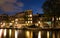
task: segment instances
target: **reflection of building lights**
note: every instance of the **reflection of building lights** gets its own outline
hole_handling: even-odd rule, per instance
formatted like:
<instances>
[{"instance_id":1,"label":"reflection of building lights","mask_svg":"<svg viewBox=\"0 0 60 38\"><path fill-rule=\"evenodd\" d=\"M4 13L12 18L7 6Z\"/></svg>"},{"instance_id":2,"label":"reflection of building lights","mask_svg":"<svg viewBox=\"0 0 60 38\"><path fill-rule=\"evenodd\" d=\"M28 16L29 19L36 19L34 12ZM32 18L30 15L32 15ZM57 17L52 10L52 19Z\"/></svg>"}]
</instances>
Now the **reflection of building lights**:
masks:
<instances>
[{"instance_id":1,"label":"reflection of building lights","mask_svg":"<svg viewBox=\"0 0 60 38\"><path fill-rule=\"evenodd\" d=\"M31 22L32 24L32 21Z\"/></svg>"},{"instance_id":2,"label":"reflection of building lights","mask_svg":"<svg viewBox=\"0 0 60 38\"><path fill-rule=\"evenodd\" d=\"M6 31L8 30L4 29L4 37L6 37Z\"/></svg>"},{"instance_id":3,"label":"reflection of building lights","mask_svg":"<svg viewBox=\"0 0 60 38\"><path fill-rule=\"evenodd\" d=\"M11 29L9 29L9 35L11 38Z\"/></svg>"},{"instance_id":4,"label":"reflection of building lights","mask_svg":"<svg viewBox=\"0 0 60 38\"><path fill-rule=\"evenodd\" d=\"M39 31L38 36L38 38L41 38L41 31Z\"/></svg>"},{"instance_id":5,"label":"reflection of building lights","mask_svg":"<svg viewBox=\"0 0 60 38\"><path fill-rule=\"evenodd\" d=\"M27 21L24 22L27 23Z\"/></svg>"},{"instance_id":6,"label":"reflection of building lights","mask_svg":"<svg viewBox=\"0 0 60 38\"><path fill-rule=\"evenodd\" d=\"M32 18L28 18L28 20L32 20Z\"/></svg>"},{"instance_id":7,"label":"reflection of building lights","mask_svg":"<svg viewBox=\"0 0 60 38\"><path fill-rule=\"evenodd\" d=\"M32 14L31 14L29 15L28 16L28 17L32 17Z\"/></svg>"},{"instance_id":8,"label":"reflection of building lights","mask_svg":"<svg viewBox=\"0 0 60 38\"><path fill-rule=\"evenodd\" d=\"M47 38L49 38L49 31L47 31Z\"/></svg>"},{"instance_id":9,"label":"reflection of building lights","mask_svg":"<svg viewBox=\"0 0 60 38\"><path fill-rule=\"evenodd\" d=\"M0 29L0 38L3 38L1 37L2 35L3 29Z\"/></svg>"},{"instance_id":10,"label":"reflection of building lights","mask_svg":"<svg viewBox=\"0 0 60 38\"><path fill-rule=\"evenodd\" d=\"M19 31L15 30L15 38L18 38L18 32Z\"/></svg>"},{"instance_id":11,"label":"reflection of building lights","mask_svg":"<svg viewBox=\"0 0 60 38\"><path fill-rule=\"evenodd\" d=\"M55 38L55 34L54 32L52 38Z\"/></svg>"},{"instance_id":12,"label":"reflection of building lights","mask_svg":"<svg viewBox=\"0 0 60 38\"><path fill-rule=\"evenodd\" d=\"M26 31L26 37L30 38L29 37L30 33L28 32L30 31Z\"/></svg>"},{"instance_id":13,"label":"reflection of building lights","mask_svg":"<svg viewBox=\"0 0 60 38\"><path fill-rule=\"evenodd\" d=\"M26 31L26 38L33 38L33 34L31 30L31 33L30 31Z\"/></svg>"},{"instance_id":14,"label":"reflection of building lights","mask_svg":"<svg viewBox=\"0 0 60 38\"><path fill-rule=\"evenodd\" d=\"M18 21L18 19L15 19L15 21Z\"/></svg>"}]
</instances>

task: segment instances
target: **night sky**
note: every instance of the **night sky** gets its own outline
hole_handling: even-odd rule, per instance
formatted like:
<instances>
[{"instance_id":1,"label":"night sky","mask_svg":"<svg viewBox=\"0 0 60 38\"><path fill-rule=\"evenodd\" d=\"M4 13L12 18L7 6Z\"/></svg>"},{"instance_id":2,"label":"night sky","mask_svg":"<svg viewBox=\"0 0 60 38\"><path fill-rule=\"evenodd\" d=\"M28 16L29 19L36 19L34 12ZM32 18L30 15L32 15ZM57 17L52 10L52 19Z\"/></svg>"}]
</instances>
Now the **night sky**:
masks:
<instances>
[{"instance_id":1,"label":"night sky","mask_svg":"<svg viewBox=\"0 0 60 38\"><path fill-rule=\"evenodd\" d=\"M0 14L6 13L7 14L12 15L16 13L21 12L25 10L29 10L29 9L33 10L33 13L36 14L36 13L43 14L43 11L42 6L45 1L46 0L0 0Z\"/></svg>"}]
</instances>

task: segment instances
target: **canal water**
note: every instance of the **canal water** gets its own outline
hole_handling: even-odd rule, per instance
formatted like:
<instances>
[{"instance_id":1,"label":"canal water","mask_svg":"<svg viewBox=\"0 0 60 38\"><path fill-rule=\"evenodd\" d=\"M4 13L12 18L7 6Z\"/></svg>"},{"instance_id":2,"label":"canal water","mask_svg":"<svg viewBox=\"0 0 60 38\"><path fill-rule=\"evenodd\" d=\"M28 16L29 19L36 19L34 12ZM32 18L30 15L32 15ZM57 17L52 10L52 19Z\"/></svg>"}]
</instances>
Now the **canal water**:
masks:
<instances>
[{"instance_id":1,"label":"canal water","mask_svg":"<svg viewBox=\"0 0 60 38\"><path fill-rule=\"evenodd\" d=\"M37 31L25 30L21 30L9 29L0 29L0 38L60 38L60 31L44 31L46 30L41 31Z\"/></svg>"}]
</instances>

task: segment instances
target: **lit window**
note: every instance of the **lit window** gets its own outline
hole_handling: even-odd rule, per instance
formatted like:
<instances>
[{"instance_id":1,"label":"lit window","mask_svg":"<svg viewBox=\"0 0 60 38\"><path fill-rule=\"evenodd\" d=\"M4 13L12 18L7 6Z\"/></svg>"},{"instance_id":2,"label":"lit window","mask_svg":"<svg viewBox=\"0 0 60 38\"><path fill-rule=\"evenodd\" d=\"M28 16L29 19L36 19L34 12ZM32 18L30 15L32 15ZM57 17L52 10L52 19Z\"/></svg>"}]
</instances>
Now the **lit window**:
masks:
<instances>
[{"instance_id":1,"label":"lit window","mask_svg":"<svg viewBox=\"0 0 60 38\"><path fill-rule=\"evenodd\" d=\"M12 25L12 23L9 23L9 25Z\"/></svg>"},{"instance_id":2,"label":"lit window","mask_svg":"<svg viewBox=\"0 0 60 38\"><path fill-rule=\"evenodd\" d=\"M58 18L55 19L58 20Z\"/></svg>"},{"instance_id":3,"label":"lit window","mask_svg":"<svg viewBox=\"0 0 60 38\"><path fill-rule=\"evenodd\" d=\"M5 23L2 24L5 25Z\"/></svg>"},{"instance_id":4,"label":"lit window","mask_svg":"<svg viewBox=\"0 0 60 38\"><path fill-rule=\"evenodd\" d=\"M54 18L52 18L52 21L54 21Z\"/></svg>"},{"instance_id":5,"label":"lit window","mask_svg":"<svg viewBox=\"0 0 60 38\"><path fill-rule=\"evenodd\" d=\"M28 20L32 20L32 18L28 18Z\"/></svg>"},{"instance_id":6,"label":"lit window","mask_svg":"<svg viewBox=\"0 0 60 38\"><path fill-rule=\"evenodd\" d=\"M32 23L32 21L28 21L28 23Z\"/></svg>"},{"instance_id":7,"label":"lit window","mask_svg":"<svg viewBox=\"0 0 60 38\"><path fill-rule=\"evenodd\" d=\"M32 15L29 16L32 17Z\"/></svg>"},{"instance_id":8,"label":"lit window","mask_svg":"<svg viewBox=\"0 0 60 38\"><path fill-rule=\"evenodd\" d=\"M17 22L14 23L17 24Z\"/></svg>"},{"instance_id":9,"label":"lit window","mask_svg":"<svg viewBox=\"0 0 60 38\"><path fill-rule=\"evenodd\" d=\"M4 27L6 24L7 23L2 23L1 27Z\"/></svg>"},{"instance_id":10,"label":"lit window","mask_svg":"<svg viewBox=\"0 0 60 38\"><path fill-rule=\"evenodd\" d=\"M15 21L18 21L18 19L15 19Z\"/></svg>"},{"instance_id":11,"label":"lit window","mask_svg":"<svg viewBox=\"0 0 60 38\"><path fill-rule=\"evenodd\" d=\"M3 22L0 23L1 25L2 23Z\"/></svg>"},{"instance_id":12,"label":"lit window","mask_svg":"<svg viewBox=\"0 0 60 38\"><path fill-rule=\"evenodd\" d=\"M28 24L29 23L25 24L28 25Z\"/></svg>"},{"instance_id":13,"label":"lit window","mask_svg":"<svg viewBox=\"0 0 60 38\"><path fill-rule=\"evenodd\" d=\"M27 23L27 21L24 22Z\"/></svg>"},{"instance_id":14,"label":"lit window","mask_svg":"<svg viewBox=\"0 0 60 38\"><path fill-rule=\"evenodd\" d=\"M24 18L20 18L20 20L24 20Z\"/></svg>"},{"instance_id":15,"label":"lit window","mask_svg":"<svg viewBox=\"0 0 60 38\"><path fill-rule=\"evenodd\" d=\"M14 24L14 21L10 21L13 22Z\"/></svg>"},{"instance_id":16,"label":"lit window","mask_svg":"<svg viewBox=\"0 0 60 38\"><path fill-rule=\"evenodd\" d=\"M31 14L29 15L28 16L28 17L32 17L32 14Z\"/></svg>"},{"instance_id":17,"label":"lit window","mask_svg":"<svg viewBox=\"0 0 60 38\"><path fill-rule=\"evenodd\" d=\"M40 23L40 21L37 22Z\"/></svg>"},{"instance_id":18,"label":"lit window","mask_svg":"<svg viewBox=\"0 0 60 38\"><path fill-rule=\"evenodd\" d=\"M60 21L60 16L59 19Z\"/></svg>"},{"instance_id":19,"label":"lit window","mask_svg":"<svg viewBox=\"0 0 60 38\"><path fill-rule=\"evenodd\" d=\"M38 26L37 22L35 25Z\"/></svg>"}]
</instances>

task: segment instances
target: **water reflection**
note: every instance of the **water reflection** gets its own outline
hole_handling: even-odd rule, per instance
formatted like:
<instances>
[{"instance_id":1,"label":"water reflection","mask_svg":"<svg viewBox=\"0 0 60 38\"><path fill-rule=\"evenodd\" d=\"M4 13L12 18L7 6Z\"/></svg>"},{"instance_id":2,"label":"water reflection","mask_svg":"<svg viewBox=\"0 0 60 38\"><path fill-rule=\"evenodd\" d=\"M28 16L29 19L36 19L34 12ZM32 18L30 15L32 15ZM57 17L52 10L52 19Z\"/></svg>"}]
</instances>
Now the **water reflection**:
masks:
<instances>
[{"instance_id":1,"label":"water reflection","mask_svg":"<svg viewBox=\"0 0 60 38\"><path fill-rule=\"evenodd\" d=\"M55 31L53 34L53 38L55 38Z\"/></svg>"},{"instance_id":2,"label":"water reflection","mask_svg":"<svg viewBox=\"0 0 60 38\"><path fill-rule=\"evenodd\" d=\"M18 38L18 30L15 30L15 38Z\"/></svg>"},{"instance_id":3,"label":"water reflection","mask_svg":"<svg viewBox=\"0 0 60 38\"><path fill-rule=\"evenodd\" d=\"M25 31L26 35L26 38L33 38L33 32L31 31Z\"/></svg>"},{"instance_id":4,"label":"water reflection","mask_svg":"<svg viewBox=\"0 0 60 38\"><path fill-rule=\"evenodd\" d=\"M7 29L4 29L4 37L6 37Z\"/></svg>"},{"instance_id":5,"label":"water reflection","mask_svg":"<svg viewBox=\"0 0 60 38\"><path fill-rule=\"evenodd\" d=\"M0 29L0 38L2 38L3 29Z\"/></svg>"},{"instance_id":6,"label":"water reflection","mask_svg":"<svg viewBox=\"0 0 60 38\"><path fill-rule=\"evenodd\" d=\"M37 31L25 30L21 30L9 29L0 29L0 38L60 38L60 31Z\"/></svg>"},{"instance_id":7,"label":"water reflection","mask_svg":"<svg viewBox=\"0 0 60 38\"><path fill-rule=\"evenodd\" d=\"M11 35L12 31L13 30L9 29L9 38L11 38L11 37L12 33Z\"/></svg>"},{"instance_id":8,"label":"water reflection","mask_svg":"<svg viewBox=\"0 0 60 38\"><path fill-rule=\"evenodd\" d=\"M38 34L38 38L41 38L41 31L39 31Z\"/></svg>"},{"instance_id":9,"label":"water reflection","mask_svg":"<svg viewBox=\"0 0 60 38\"><path fill-rule=\"evenodd\" d=\"M49 38L49 31L47 31L47 38Z\"/></svg>"}]
</instances>

